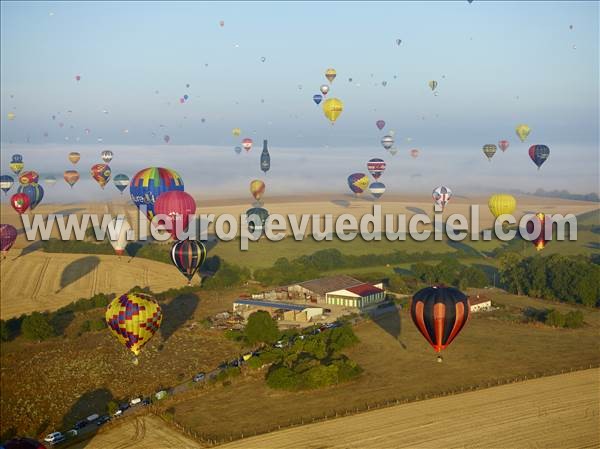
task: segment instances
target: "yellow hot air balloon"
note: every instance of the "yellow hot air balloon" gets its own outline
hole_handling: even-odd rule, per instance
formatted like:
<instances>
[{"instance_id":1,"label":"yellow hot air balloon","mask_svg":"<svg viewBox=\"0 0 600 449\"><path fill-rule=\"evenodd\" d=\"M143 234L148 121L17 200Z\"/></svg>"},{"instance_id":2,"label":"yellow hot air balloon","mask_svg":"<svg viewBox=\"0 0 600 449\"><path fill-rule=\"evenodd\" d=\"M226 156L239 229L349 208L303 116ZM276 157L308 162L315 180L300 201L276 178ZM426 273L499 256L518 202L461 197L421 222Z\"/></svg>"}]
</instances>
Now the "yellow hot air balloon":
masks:
<instances>
[{"instance_id":1,"label":"yellow hot air balloon","mask_svg":"<svg viewBox=\"0 0 600 449\"><path fill-rule=\"evenodd\" d=\"M522 143L523 141L524 143L531 131L530 127L528 125L522 124L518 124L515 130Z\"/></svg>"},{"instance_id":2,"label":"yellow hot air balloon","mask_svg":"<svg viewBox=\"0 0 600 449\"><path fill-rule=\"evenodd\" d=\"M15 113L11 112L8 112L7 115L7 119L10 120L14 120L16 116Z\"/></svg>"},{"instance_id":3,"label":"yellow hot air balloon","mask_svg":"<svg viewBox=\"0 0 600 449\"><path fill-rule=\"evenodd\" d=\"M70 154L69 152L68 158L71 163L75 164L79 161L81 156L79 152L71 152Z\"/></svg>"},{"instance_id":4,"label":"yellow hot air balloon","mask_svg":"<svg viewBox=\"0 0 600 449\"><path fill-rule=\"evenodd\" d=\"M263 181L259 180L253 180L250 184L250 191L252 195L255 199L256 201L260 201L261 198L265 191L265 185Z\"/></svg>"},{"instance_id":5,"label":"yellow hot air balloon","mask_svg":"<svg viewBox=\"0 0 600 449\"><path fill-rule=\"evenodd\" d=\"M328 68L325 73L325 76L331 84L336 77L338 75L336 74L336 70L332 68Z\"/></svg>"},{"instance_id":6,"label":"yellow hot air balloon","mask_svg":"<svg viewBox=\"0 0 600 449\"><path fill-rule=\"evenodd\" d=\"M16 174L18 175L22 170L24 167L24 163L22 162L11 162L9 165L10 169Z\"/></svg>"},{"instance_id":7,"label":"yellow hot air balloon","mask_svg":"<svg viewBox=\"0 0 600 449\"><path fill-rule=\"evenodd\" d=\"M516 199L512 195L506 194L495 194L490 197L488 203L489 208L491 212L494 216L496 218L504 214L511 214L515 211L516 207Z\"/></svg>"},{"instance_id":8,"label":"yellow hot air balloon","mask_svg":"<svg viewBox=\"0 0 600 449\"><path fill-rule=\"evenodd\" d=\"M343 105L342 101L336 98L331 98L326 100L323 104L323 111L326 117L330 120L333 125L337 119L343 111Z\"/></svg>"},{"instance_id":9,"label":"yellow hot air balloon","mask_svg":"<svg viewBox=\"0 0 600 449\"><path fill-rule=\"evenodd\" d=\"M142 347L146 344L159 329L162 321L162 312L160 307L156 300L148 295L140 293L124 294L114 299L107 307L105 314L106 323L111 331L124 346L138 356ZM137 365L137 356L133 361Z\"/></svg>"},{"instance_id":10,"label":"yellow hot air balloon","mask_svg":"<svg viewBox=\"0 0 600 449\"><path fill-rule=\"evenodd\" d=\"M233 136L240 136L241 132L241 129L239 128L233 128L232 132Z\"/></svg>"}]
</instances>

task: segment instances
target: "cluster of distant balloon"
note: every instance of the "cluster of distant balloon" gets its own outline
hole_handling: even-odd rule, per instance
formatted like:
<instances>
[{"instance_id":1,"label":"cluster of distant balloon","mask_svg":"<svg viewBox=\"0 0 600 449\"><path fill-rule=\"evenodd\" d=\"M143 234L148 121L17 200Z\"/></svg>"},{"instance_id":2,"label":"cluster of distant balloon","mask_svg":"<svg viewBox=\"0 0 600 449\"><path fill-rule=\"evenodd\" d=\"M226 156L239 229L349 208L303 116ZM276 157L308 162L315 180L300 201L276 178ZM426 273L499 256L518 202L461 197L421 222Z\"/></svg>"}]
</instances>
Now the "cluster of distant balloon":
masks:
<instances>
[{"instance_id":1,"label":"cluster of distant balloon","mask_svg":"<svg viewBox=\"0 0 600 449\"><path fill-rule=\"evenodd\" d=\"M343 102L337 98L328 98L323 103L322 109L325 116L331 123L333 125L343 111L344 107ZM325 71L325 76L329 83L330 84L324 84L320 86L320 94L313 95L313 100L318 106L328 94L330 90L330 86L333 82L337 75L336 70L332 68L330 68Z\"/></svg>"}]
</instances>

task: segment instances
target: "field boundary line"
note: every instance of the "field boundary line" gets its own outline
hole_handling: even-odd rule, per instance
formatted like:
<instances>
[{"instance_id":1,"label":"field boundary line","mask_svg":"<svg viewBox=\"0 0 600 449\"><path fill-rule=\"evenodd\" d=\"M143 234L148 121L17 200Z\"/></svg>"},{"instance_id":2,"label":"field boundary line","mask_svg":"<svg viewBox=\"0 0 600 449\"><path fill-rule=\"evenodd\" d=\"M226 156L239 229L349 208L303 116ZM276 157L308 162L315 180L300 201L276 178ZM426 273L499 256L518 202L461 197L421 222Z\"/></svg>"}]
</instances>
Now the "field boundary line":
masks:
<instances>
[{"instance_id":1,"label":"field boundary line","mask_svg":"<svg viewBox=\"0 0 600 449\"><path fill-rule=\"evenodd\" d=\"M43 277L44 277L51 260L50 258L45 258L41 269L38 277L34 286L34 288L32 294L32 299L37 299L41 288Z\"/></svg>"}]
</instances>

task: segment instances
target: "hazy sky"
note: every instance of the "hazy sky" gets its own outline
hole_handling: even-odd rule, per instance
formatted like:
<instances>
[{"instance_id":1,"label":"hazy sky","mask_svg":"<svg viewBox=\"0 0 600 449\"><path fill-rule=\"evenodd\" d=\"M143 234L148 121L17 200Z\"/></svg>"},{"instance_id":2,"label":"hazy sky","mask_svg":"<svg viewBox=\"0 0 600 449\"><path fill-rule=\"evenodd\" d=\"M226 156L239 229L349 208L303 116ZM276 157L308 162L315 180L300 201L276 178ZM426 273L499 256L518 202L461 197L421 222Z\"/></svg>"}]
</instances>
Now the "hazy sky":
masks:
<instances>
[{"instance_id":1,"label":"hazy sky","mask_svg":"<svg viewBox=\"0 0 600 449\"><path fill-rule=\"evenodd\" d=\"M429 190L441 183L485 190L507 187L528 190L557 187L581 192L598 191L598 2L508 2L450 2L214 3L168 2L94 3L2 2L1 42L2 172L6 173L10 153L23 153L28 168L59 174L70 166L65 155L74 149L90 156L79 163L83 181L102 148L115 150L114 170L132 174L146 165L169 165L181 172L188 185L215 185L234 191L259 174L258 160L262 139L268 137L274 166L269 174L275 192L298 189L344 191L344 174L365 170L366 159L380 156L388 161L388 171L382 179L390 189ZM328 96L343 99L346 109L333 127L312 100L330 66L339 73ZM386 130L394 130L399 153L392 157L378 144L383 134L373 125L378 118L387 121ZM551 156L539 173L526 154L529 144L543 143L551 147ZM511 148L488 163L481 152L481 146L505 138L511 141ZM235 155L232 148L246 135L257 143L251 155ZM534 129L525 145L518 142L513 128L522 121ZM421 157L414 162L407 154L410 148L421 148ZM428 88L427 81L438 80L437 97ZM230 135L233 126L242 128L240 139ZM185 105L178 102L184 93L190 96ZM166 133L172 138L167 147L162 140ZM15 113L15 120L6 120L9 112Z\"/></svg>"}]
</instances>

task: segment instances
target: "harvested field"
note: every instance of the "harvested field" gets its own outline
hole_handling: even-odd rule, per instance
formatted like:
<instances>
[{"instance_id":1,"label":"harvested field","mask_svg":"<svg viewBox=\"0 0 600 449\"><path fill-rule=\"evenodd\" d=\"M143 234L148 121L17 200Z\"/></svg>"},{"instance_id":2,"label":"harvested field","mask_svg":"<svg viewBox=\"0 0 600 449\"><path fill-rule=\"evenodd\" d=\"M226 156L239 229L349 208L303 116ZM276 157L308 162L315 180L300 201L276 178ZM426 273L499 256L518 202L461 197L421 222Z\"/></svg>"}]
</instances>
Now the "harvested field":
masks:
<instances>
[{"instance_id":1,"label":"harvested field","mask_svg":"<svg viewBox=\"0 0 600 449\"><path fill-rule=\"evenodd\" d=\"M280 448L369 448L378 449L395 447L460 448L476 447L529 448L549 447L560 448L595 448L600 446L600 426L599 395L600 369L591 369L572 373L527 381L478 391L387 408L324 422L298 427L237 441L220 447L227 448Z\"/></svg>"}]
</instances>

